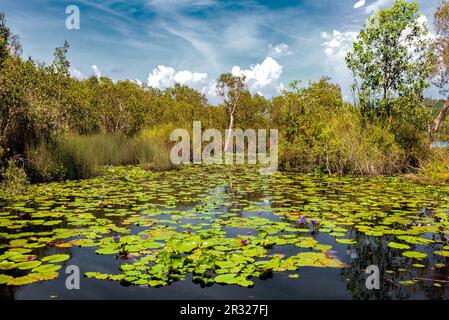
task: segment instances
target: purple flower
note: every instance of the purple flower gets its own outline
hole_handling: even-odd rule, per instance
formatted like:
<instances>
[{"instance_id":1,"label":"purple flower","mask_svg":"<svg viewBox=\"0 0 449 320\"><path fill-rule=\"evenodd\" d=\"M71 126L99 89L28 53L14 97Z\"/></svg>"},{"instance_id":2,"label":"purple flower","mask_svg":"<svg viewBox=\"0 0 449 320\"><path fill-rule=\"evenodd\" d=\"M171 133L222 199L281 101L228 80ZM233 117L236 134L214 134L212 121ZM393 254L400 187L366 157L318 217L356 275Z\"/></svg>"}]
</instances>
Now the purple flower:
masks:
<instances>
[{"instance_id":1,"label":"purple flower","mask_svg":"<svg viewBox=\"0 0 449 320\"><path fill-rule=\"evenodd\" d=\"M311 220L311 222L314 226L315 225L318 223L317 220L313 220L315 219Z\"/></svg>"},{"instance_id":2,"label":"purple flower","mask_svg":"<svg viewBox=\"0 0 449 320\"><path fill-rule=\"evenodd\" d=\"M248 232L248 236L252 236L253 235L252 232Z\"/></svg>"},{"instance_id":3,"label":"purple flower","mask_svg":"<svg viewBox=\"0 0 449 320\"><path fill-rule=\"evenodd\" d=\"M27 261L30 262L34 261L35 259L35 257L33 256L28 256Z\"/></svg>"},{"instance_id":4,"label":"purple flower","mask_svg":"<svg viewBox=\"0 0 449 320\"><path fill-rule=\"evenodd\" d=\"M120 243L120 236L114 236L114 242L118 243L119 241Z\"/></svg>"},{"instance_id":5,"label":"purple flower","mask_svg":"<svg viewBox=\"0 0 449 320\"><path fill-rule=\"evenodd\" d=\"M240 242L241 245L246 245L248 241L246 239L242 239Z\"/></svg>"},{"instance_id":6,"label":"purple flower","mask_svg":"<svg viewBox=\"0 0 449 320\"><path fill-rule=\"evenodd\" d=\"M141 239L145 240L149 238L150 237L146 234L143 234L139 237L141 237Z\"/></svg>"},{"instance_id":7,"label":"purple flower","mask_svg":"<svg viewBox=\"0 0 449 320\"><path fill-rule=\"evenodd\" d=\"M102 195L98 198L103 199L104 199L104 196Z\"/></svg>"},{"instance_id":8,"label":"purple flower","mask_svg":"<svg viewBox=\"0 0 449 320\"><path fill-rule=\"evenodd\" d=\"M307 223L307 218L303 217L304 218L299 219L299 223L302 224L303 224Z\"/></svg>"}]
</instances>

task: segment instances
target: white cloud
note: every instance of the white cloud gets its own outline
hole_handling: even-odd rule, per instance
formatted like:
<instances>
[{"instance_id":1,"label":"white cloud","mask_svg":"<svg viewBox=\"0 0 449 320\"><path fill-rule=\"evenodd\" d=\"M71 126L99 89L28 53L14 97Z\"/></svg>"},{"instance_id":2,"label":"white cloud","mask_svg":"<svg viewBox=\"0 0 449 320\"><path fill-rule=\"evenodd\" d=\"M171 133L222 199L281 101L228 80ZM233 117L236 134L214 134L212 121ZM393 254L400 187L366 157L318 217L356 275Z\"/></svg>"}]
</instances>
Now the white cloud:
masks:
<instances>
[{"instance_id":1,"label":"white cloud","mask_svg":"<svg viewBox=\"0 0 449 320\"><path fill-rule=\"evenodd\" d=\"M366 2L365 0L362 0L358 1L355 5L354 3L354 8L356 9L360 8L364 6Z\"/></svg>"},{"instance_id":2,"label":"white cloud","mask_svg":"<svg viewBox=\"0 0 449 320\"><path fill-rule=\"evenodd\" d=\"M150 73L148 77L148 85L162 90L173 86L177 83L189 86L193 88L202 90L202 89L206 83L207 77L207 73L196 73L188 71L177 71L173 68L162 65L160 65Z\"/></svg>"},{"instance_id":3,"label":"white cloud","mask_svg":"<svg viewBox=\"0 0 449 320\"><path fill-rule=\"evenodd\" d=\"M288 45L284 43L279 43L281 44L274 45L270 44L269 47L269 53L268 55L274 58L279 58L279 57L292 55L293 53L290 49Z\"/></svg>"},{"instance_id":4,"label":"white cloud","mask_svg":"<svg viewBox=\"0 0 449 320\"><path fill-rule=\"evenodd\" d=\"M321 33L321 38L324 40L328 40L322 43L324 50L325 55L331 60L341 60L341 58L344 58L347 53L351 48L354 41L356 40L358 33L352 31L342 32L334 30L331 36L328 33L324 32Z\"/></svg>"},{"instance_id":5,"label":"white cloud","mask_svg":"<svg viewBox=\"0 0 449 320\"><path fill-rule=\"evenodd\" d=\"M178 83L186 85L199 91L207 97L210 103L219 103L221 99L217 96L216 89L216 82L213 78L209 77L207 73L199 73L186 70L182 71L178 71L168 66L160 65L149 74L147 82L148 86L154 87L163 90L171 87ZM249 69L242 70L238 65L232 68L231 73L236 76L245 76L248 89L253 93L257 93L268 98L278 94L284 85L278 81L282 73L283 68L276 60L271 57L267 57L261 64L252 65Z\"/></svg>"},{"instance_id":6,"label":"white cloud","mask_svg":"<svg viewBox=\"0 0 449 320\"><path fill-rule=\"evenodd\" d=\"M240 76L244 75L246 78L246 82L250 91L253 93L257 93L266 97L270 97L278 93L278 85L277 81L280 77L282 73L283 68L274 58L268 57L260 64L252 65L249 69L243 70L238 66L233 66L231 73L236 76Z\"/></svg>"},{"instance_id":7,"label":"white cloud","mask_svg":"<svg viewBox=\"0 0 449 320\"><path fill-rule=\"evenodd\" d=\"M97 78L100 78L102 74L101 75L101 71L97 65L92 65L92 68Z\"/></svg>"},{"instance_id":8,"label":"white cloud","mask_svg":"<svg viewBox=\"0 0 449 320\"><path fill-rule=\"evenodd\" d=\"M339 32L341 31L334 30L331 34L324 32L321 33L321 38L325 40L322 44L324 53L326 57L323 64L327 75L330 76L335 83L339 83L342 87L343 92L348 93L350 92L350 85L352 82L352 77L346 65L345 58L347 54L352 48L352 43L356 40L358 33L353 31ZM348 97L344 98L348 100Z\"/></svg>"}]
</instances>

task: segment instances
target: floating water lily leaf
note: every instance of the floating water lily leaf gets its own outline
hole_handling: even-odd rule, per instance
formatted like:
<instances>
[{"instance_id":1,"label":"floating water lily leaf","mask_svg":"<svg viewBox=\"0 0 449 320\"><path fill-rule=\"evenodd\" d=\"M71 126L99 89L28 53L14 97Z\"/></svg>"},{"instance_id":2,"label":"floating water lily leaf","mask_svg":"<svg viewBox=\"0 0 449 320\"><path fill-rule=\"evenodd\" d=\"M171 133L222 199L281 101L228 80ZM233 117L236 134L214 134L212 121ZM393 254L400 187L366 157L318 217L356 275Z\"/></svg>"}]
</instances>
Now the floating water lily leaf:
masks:
<instances>
[{"instance_id":1,"label":"floating water lily leaf","mask_svg":"<svg viewBox=\"0 0 449 320\"><path fill-rule=\"evenodd\" d=\"M1 274L0 275L0 284L4 284L8 282L14 278L12 277L7 275Z\"/></svg>"},{"instance_id":2,"label":"floating water lily leaf","mask_svg":"<svg viewBox=\"0 0 449 320\"><path fill-rule=\"evenodd\" d=\"M48 256L43 258L42 261L43 262L56 263L65 261L71 258L70 257L68 254L55 254L57 255Z\"/></svg>"},{"instance_id":3,"label":"floating water lily leaf","mask_svg":"<svg viewBox=\"0 0 449 320\"><path fill-rule=\"evenodd\" d=\"M0 264L0 270L9 270L15 268L16 263L7 261L1 261Z\"/></svg>"},{"instance_id":4,"label":"floating water lily leaf","mask_svg":"<svg viewBox=\"0 0 449 320\"><path fill-rule=\"evenodd\" d=\"M37 267L41 265L41 262L39 261L31 261L29 262L21 262L16 264L15 267L21 270L23 270L32 269Z\"/></svg>"},{"instance_id":5,"label":"floating water lily leaf","mask_svg":"<svg viewBox=\"0 0 449 320\"><path fill-rule=\"evenodd\" d=\"M61 267L60 265L50 264L45 264L47 265L42 265L33 269L32 268L32 272L41 273L45 273L58 271Z\"/></svg>"},{"instance_id":6,"label":"floating water lily leaf","mask_svg":"<svg viewBox=\"0 0 449 320\"><path fill-rule=\"evenodd\" d=\"M397 249L406 250L410 249L410 246L404 244L393 242L389 242L388 245L389 247Z\"/></svg>"},{"instance_id":7,"label":"floating water lily leaf","mask_svg":"<svg viewBox=\"0 0 449 320\"><path fill-rule=\"evenodd\" d=\"M100 255L106 255L117 254L119 253L119 249L114 247L107 247L105 248L101 248L96 250L95 253L99 254Z\"/></svg>"},{"instance_id":8,"label":"floating water lily leaf","mask_svg":"<svg viewBox=\"0 0 449 320\"><path fill-rule=\"evenodd\" d=\"M410 236L397 236L397 238L406 242L413 244L429 244L434 242L433 240Z\"/></svg>"},{"instance_id":9,"label":"floating water lily leaf","mask_svg":"<svg viewBox=\"0 0 449 320\"><path fill-rule=\"evenodd\" d=\"M37 282L41 281L40 280L30 274L25 276L14 278L9 280L6 284L12 286L20 286L29 284Z\"/></svg>"},{"instance_id":10,"label":"floating water lily leaf","mask_svg":"<svg viewBox=\"0 0 449 320\"><path fill-rule=\"evenodd\" d=\"M427 255L427 254L421 252L413 251L405 251L407 252L403 252L402 255L409 258L414 258L420 260L428 256Z\"/></svg>"},{"instance_id":11,"label":"floating water lily leaf","mask_svg":"<svg viewBox=\"0 0 449 320\"><path fill-rule=\"evenodd\" d=\"M236 284L240 286L247 287L252 286L254 283L251 281L247 280L247 278L243 276L234 274L224 274L218 276L214 278L214 281L221 284L227 284L231 285L232 284Z\"/></svg>"},{"instance_id":12,"label":"floating water lily leaf","mask_svg":"<svg viewBox=\"0 0 449 320\"><path fill-rule=\"evenodd\" d=\"M449 257L449 251L434 251L434 255L435 254L440 256Z\"/></svg>"},{"instance_id":13,"label":"floating water lily leaf","mask_svg":"<svg viewBox=\"0 0 449 320\"><path fill-rule=\"evenodd\" d=\"M353 244L358 243L355 240L351 239L336 239L336 242L344 244Z\"/></svg>"},{"instance_id":14,"label":"floating water lily leaf","mask_svg":"<svg viewBox=\"0 0 449 320\"><path fill-rule=\"evenodd\" d=\"M87 278L94 278L100 280L104 280L108 279L110 275L109 274L105 274L98 272L87 272L83 275Z\"/></svg>"}]
</instances>

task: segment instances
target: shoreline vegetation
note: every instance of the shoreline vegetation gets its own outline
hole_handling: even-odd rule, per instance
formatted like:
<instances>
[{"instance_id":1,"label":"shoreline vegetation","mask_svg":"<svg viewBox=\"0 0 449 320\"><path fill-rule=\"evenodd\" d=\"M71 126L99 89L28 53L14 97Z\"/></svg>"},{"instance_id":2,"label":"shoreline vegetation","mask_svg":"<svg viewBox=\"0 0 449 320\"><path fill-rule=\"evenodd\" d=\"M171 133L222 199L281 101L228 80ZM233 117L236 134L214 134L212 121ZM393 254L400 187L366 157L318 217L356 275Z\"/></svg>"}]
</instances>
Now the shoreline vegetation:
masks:
<instances>
[{"instance_id":1,"label":"shoreline vegetation","mask_svg":"<svg viewBox=\"0 0 449 320\"><path fill-rule=\"evenodd\" d=\"M18 37L12 34L6 23L6 18L0 13L0 160L3 187L7 192L22 193L30 183L90 178L98 174L97 168L104 166L139 165L148 170L172 170L177 168L170 163L170 150L175 142L170 142L170 133L177 128L191 130L193 121L201 121L204 128L279 129L279 169L283 171L316 172L327 174L372 176L400 174L407 178L435 182L449 182L449 150L429 147L433 141L449 141L449 126L444 120L449 101L426 99L423 93L432 83L443 90L448 88L449 62L439 57L447 57L449 52L449 3L445 0L435 13L436 38L429 41L428 26L420 22L419 4L397 0L390 8L379 11L367 20L346 59L348 67L354 75L354 103L345 102L339 85L324 77L318 81L305 83L296 80L278 96L268 99L248 91L244 78L228 74L221 75L217 82L217 93L224 99L221 105L210 105L204 95L189 87L178 84L164 91L128 80L114 82L106 77L90 77L81 81L70 76L69 43L55 49L53 62L49 65L21 57L21 47Z\"/></svg>"}]
</instances>

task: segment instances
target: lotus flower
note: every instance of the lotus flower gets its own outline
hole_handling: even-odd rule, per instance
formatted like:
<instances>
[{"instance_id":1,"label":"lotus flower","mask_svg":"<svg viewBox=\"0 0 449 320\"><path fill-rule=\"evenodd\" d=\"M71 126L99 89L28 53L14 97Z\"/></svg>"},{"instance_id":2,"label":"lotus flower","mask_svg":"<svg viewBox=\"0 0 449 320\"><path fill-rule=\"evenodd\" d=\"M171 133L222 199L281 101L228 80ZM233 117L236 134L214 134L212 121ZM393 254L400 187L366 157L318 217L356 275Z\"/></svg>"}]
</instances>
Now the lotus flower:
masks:
<instances>
[{"instance_id":1,"label":"lotus flower","mask_svg":"<svg viewBox=\"0 0 449 320\"><path fill-rule=\"evenodd\" d=\"M248 232L248 236L252 236L253 235L252 232Z\"/></svg>"},{"instance_id":2,"label":"lotus flower","mask_svg":"<svg viewBox=\"0 0 449 320\"><path fill-rule=\"evenodd\" d=\"M28 256L27 261L30 262L34 261L35 259L35 257L33 256Z\"/></svg>"},{"instance_id":3,"label":"lotus flower","mask_svg":"<svg viewBox=\"0 0 449 320\"><path fill-rule=\"evenodd\" d=\"M120 243L120 236L114 236L114 242L118 243L119 241Z\"/></svg>"},{"instance_id":4,"label":"lotus flower","mask_svg":"<svg viewBox=\"0 0 449 320\"><path fill-rule=\"evenodd\" d=\"M311 222L314 226L315 225L318 223L317 220L313 220L315 219L311 220Z\"/></svg>"},{"instance_id":5,"label":"lotus flower","mask_svg":"<svg viewBox=\"0 0 449 320\"><path fill-rule=\"evenodd\" d=\"M242 245L246 245L248 241L249 240L243 239L240 241L241 246Z\"/></svg>"},{"instance_id":6,"label":"lotus flower","mask_svg":"<svg viewBox=\"0 0 449 320\"><path fill-rule=\"evenodd\" d=\"M303 217L304 218L299 219L299 223L302 224L303 224L307 223L307 218Z\"/></svg>"}]
</instances>

